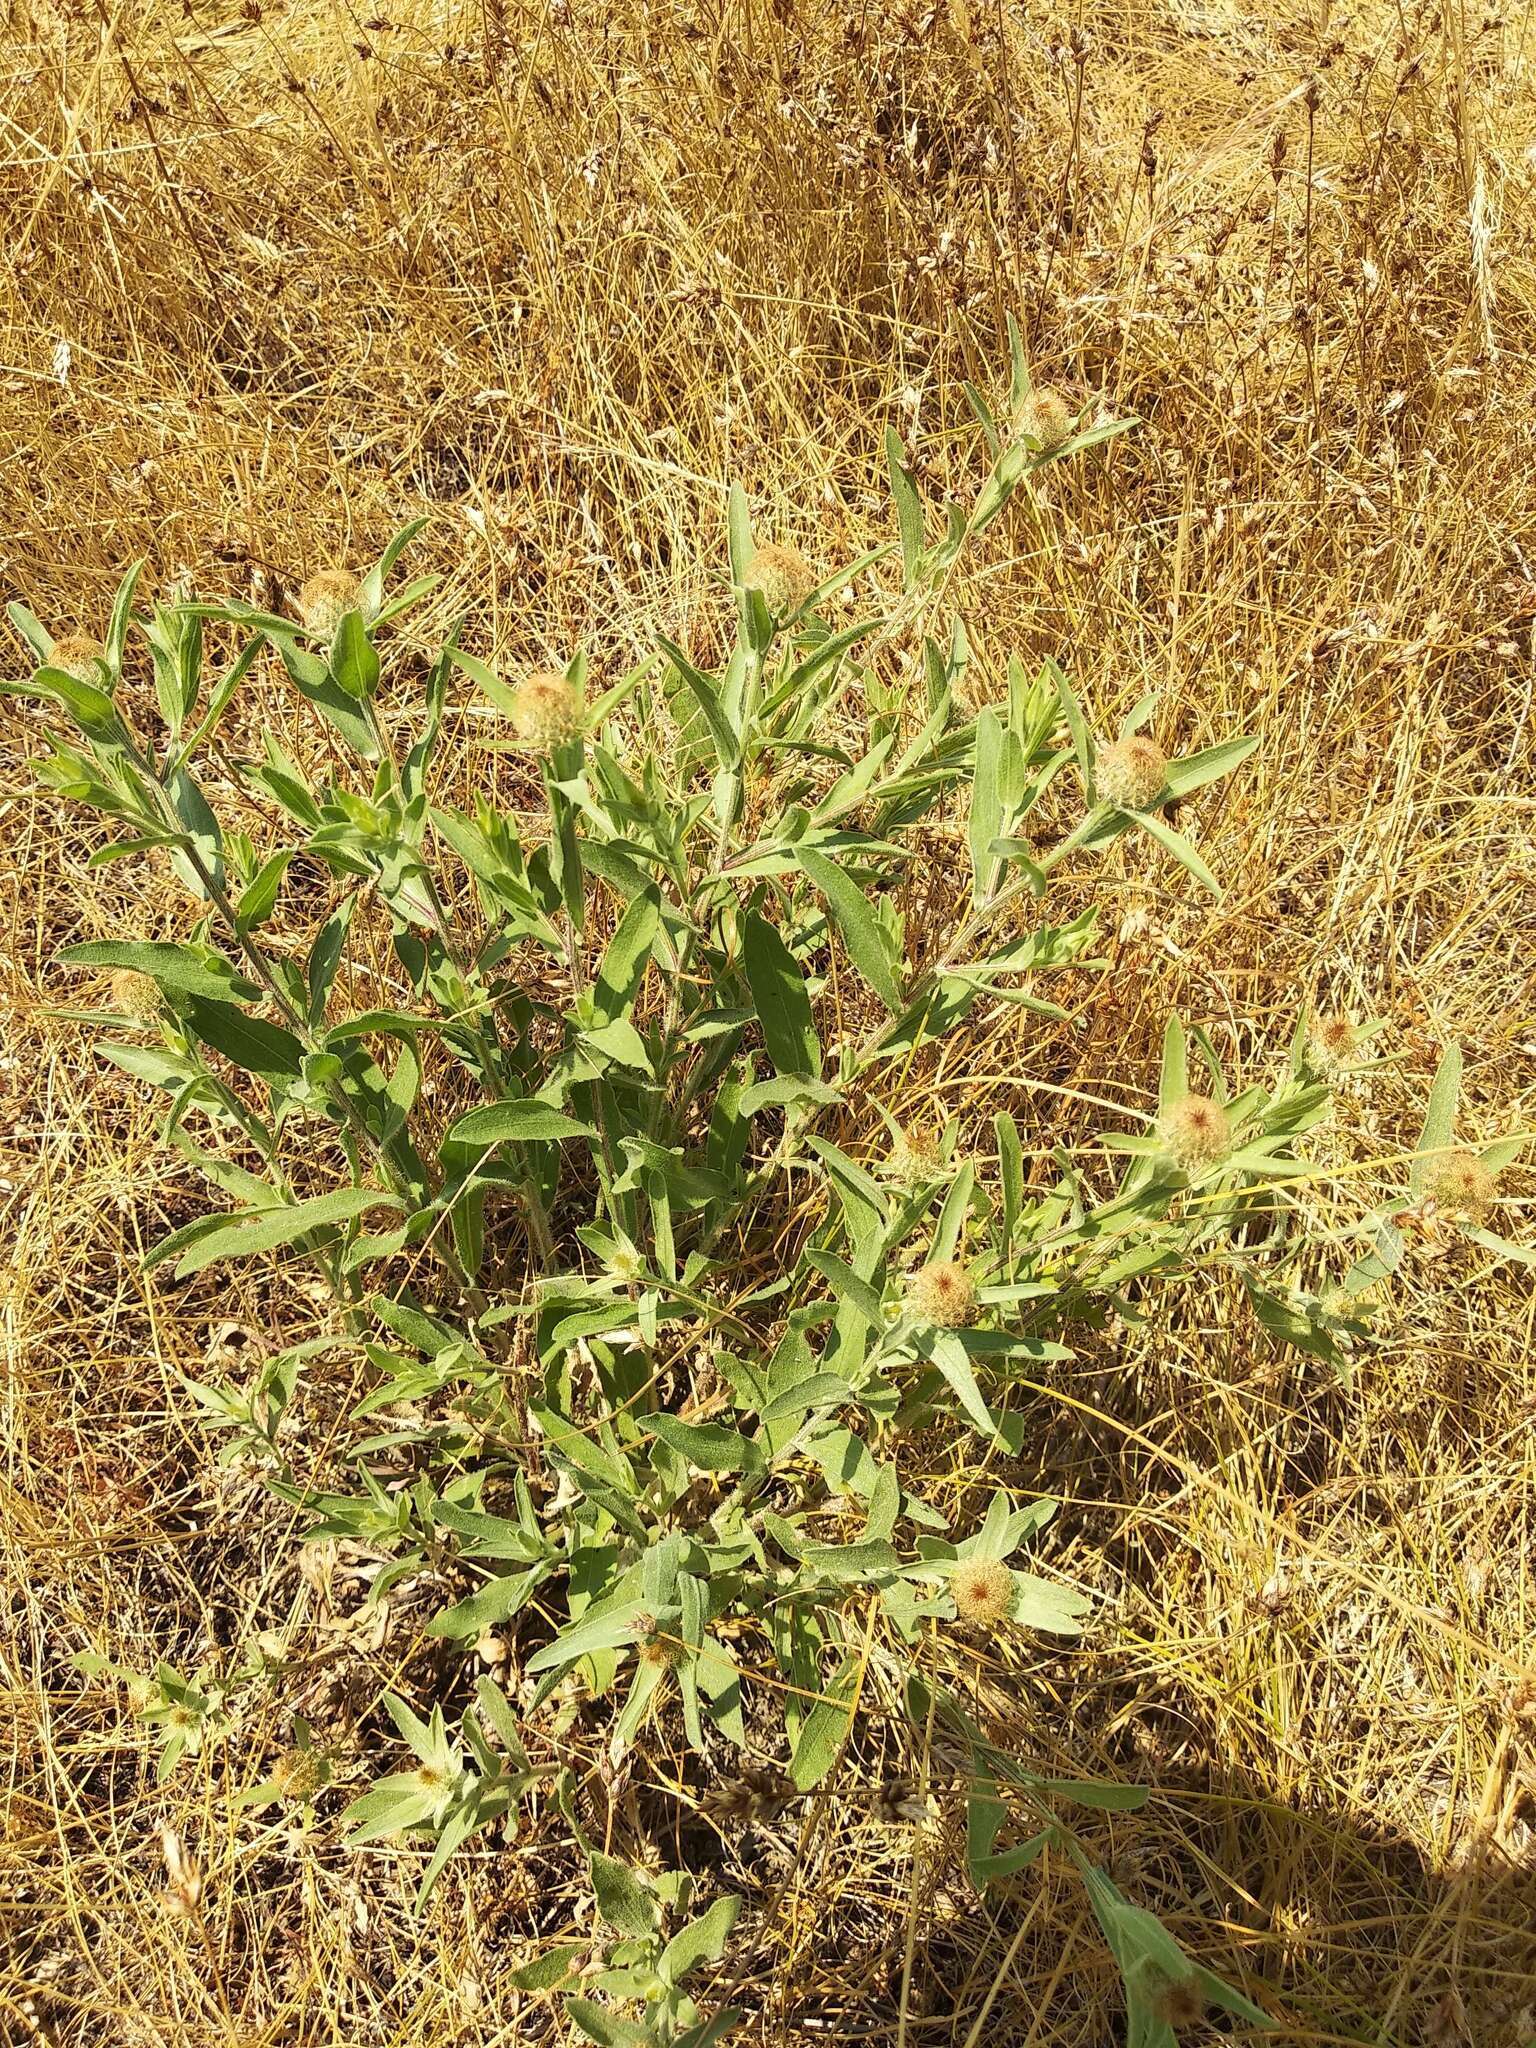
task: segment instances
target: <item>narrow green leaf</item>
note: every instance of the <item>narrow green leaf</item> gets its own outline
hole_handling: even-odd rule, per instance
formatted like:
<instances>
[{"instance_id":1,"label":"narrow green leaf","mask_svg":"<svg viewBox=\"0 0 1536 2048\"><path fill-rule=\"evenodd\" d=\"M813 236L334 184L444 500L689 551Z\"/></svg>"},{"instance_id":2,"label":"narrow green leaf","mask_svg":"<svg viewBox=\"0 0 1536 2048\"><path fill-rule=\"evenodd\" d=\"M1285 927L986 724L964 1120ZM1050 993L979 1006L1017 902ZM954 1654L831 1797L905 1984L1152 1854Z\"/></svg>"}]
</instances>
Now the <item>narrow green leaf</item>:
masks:
<instances>
[{"instance_id":1,"label":"narrow green leaf","mask_svg":"<svg viewBox=\"0 0 1536 2048\"><path fill-rule=\"evenodd\" d=\"M349 1188L266 1211L250 1213L236 1212L217 1229L202 1237L180 1260L176 1273L183 1278L224 1257L250 1255L283 1247L312 1232L345 1224L375 1207L401 1208L398 1198L375 1189Z\"/></svg>"},{"instance_id":2,"label":"narrow green leaf","mask_svg":"<svg viewBox=\"0 0 1536 2048\"><path fill-rule=\"evenodd\" d=\"M331 655L331 672L339 686L353 699L366 703L376 692L380 678L379 657L369 638L360 613L354 609L345 614L338 627Z\"/></svg>"},{"instance_id":3,"label":"narrow green leaf","mask_svg":"<svg viewBox=\"0 0 1536 2048\"><path fill-rule=\"evenodd\" d=\"M489 1147L504 1143L558 1140L590 1135L590 1127L543 1103L527 1099L516 1099L483 1106L467 1113L450 1126L443 1143L473 1147Z\"/></svg>"},{"instance_id":4,"label":"narrow green leaf","mask_svg":"<svg viewBox=\"0 0 1536 2048\"><path fill-rule=\"evenodd\" d=\"M771 1061L779 1075L819 1076L822 1060L821 1050L814 1026L810 998L800 969L776 928L756 912L746 912L743 917L743 968Z\"/></svg>"},{"instance_id":5,"label":"narrow green leaf","mask_svg":"<svg viewBox=\"0 0 1536 2048\"><path fill-rule=\"evenodd\" d=\"M807 876L824 897L853 965L893 1014L899 1012L903 998L889 959L882 928L863 890L837 863L809 846L797 846L794 854Z\"/></svg>"},{"instance_id":6,"label":"narrow green leaf","mask_svg":"<svg viewBox=\"0 0 1536 2048\"><path fill-rule=\"evenodd\" d=\"M92 942L64 948L58 956L62 963L77 967L126 969L146 975L162 988L224 1001L254 999L261 991L224 958L191 947L164 942Z\"/></svg>"},{"instance_id":7,"label":"narrow green leaf","mask_svg":"<svg viewBox=\"0 0 1536 2048\"><path fill-rule=\"evenodd\" d=\"M589 1859L589 1867L599 1913L608 1924L619 1932L634 1937L648 1936L655 1928L658 1917L658 1904L653 1894L626 1865L599 1852L593 1852Z\"/></svg>"},{"instance_id":8,"label":"narrow green leaf","mask_svg":"<svg viewBox=\"0 0 1536 2048\"><path fill-rule=\"evenodd\" d=\"M815 1702L801 1724L791 1760L790 1777L799 1791L808 1791L824 1779L840 1755L851 1727L852 1703L859 1685L859 1662L852 1656L845 1659L828 1690Z\"/></svg>"},{"instance_id":9,"label":"narrow green leaf","mask_svg":"<svg viewBox=\"0 0 1536 2048\"><path fill-rule=\"evenodd\" d=\"M645 1423L663 1443L702 1471L755 1474L765 1469L766 1459L762 1447L721 1423L687 1423L672 1415L658 1413L645 1418Z\"/></svg>"},{"instance_id":10,"label":"narrow green leaf","mask_svg":"<svg viewBox=\"0 0 1536 2048\"><path fill-rule=\"evenodd\" d=\"M896 511L903 563L903 586L910 591L916 582L924 548L924 516L915 478L908 464L906 451L899 435L894 428L886 428L885 446L892 496Z\"/></svg>"},{"instance_id":11,"label":"narrow green leaf","mask_svg":"<svg viewBox=\"0 0 1536 2048\"><path fill-rule=\"evenodd\" d=\"M1135 822L1167 851L1214 896L1221 898L1222 888L1202 858L1182 835L1154 810L1135 813Z\"/></svg>"},{"instance_id":12,"label":"narrow green leaf","mask_svg":"<svg viewBox=\"0 0 1536 2048\"><path fill-rule=\"evenodd\" d=\"M275 1085L298 1078L303 1069L304 1047L292 1033L261 1018L250 1015L229 1002L194 995L187 998L186 1020L197 1037L245 1070Z\"/></svg>"},{"instance_id":13,"label":"narrow green leaf","mask_svg":"<svg viewBox=\"0 0 1536 2048\"><path fill-rule=\"evenodd\" d=\"M1434 1155L1443 1153L1453 1144L1462 1072L1462 1057L1458 1043L1452 1042L1447 1045L1439 1063L1430 1089L1424 1122L1410 1173L1410 1186L1415 1196L1420 1193L1435 1162Z\"/></svg>"},{"instance_id":14,"label":"narrow green leaf","mask_svg":"<svg viewBox=\"0 0 1536 2048\"><path fill-rule=\"evenodd\" d=\"M698 669L675 643L663 635L658 635L658 641L677 673L685 683L698 703L711 733L720 767L724 769L735 767L740 755L739 742L727 719L715 684Z\"/></svg>"}]
</instances>

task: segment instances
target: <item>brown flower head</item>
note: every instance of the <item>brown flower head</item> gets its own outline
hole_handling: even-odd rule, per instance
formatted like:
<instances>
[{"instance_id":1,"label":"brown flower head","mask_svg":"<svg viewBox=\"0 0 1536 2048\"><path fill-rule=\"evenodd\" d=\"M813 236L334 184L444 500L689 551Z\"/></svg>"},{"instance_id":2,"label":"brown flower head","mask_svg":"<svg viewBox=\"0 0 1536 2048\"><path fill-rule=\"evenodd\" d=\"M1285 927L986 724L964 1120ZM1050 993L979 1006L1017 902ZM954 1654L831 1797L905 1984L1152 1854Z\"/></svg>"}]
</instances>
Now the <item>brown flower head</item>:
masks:
<instances>
[{"instance_id":1,"label":"brown flower head","mask_svg":"<svg viewBox=\"0 0 1536 2048\"><path fill-rule=\"evenodd\" d=\"M818 579L814 570L804 557L793 549L773 543L766 543L756 549L742 578L744 588L758 590L771 617L779 621L798 611L816 586Z\"/></svg>"},{"instance_id":2,"label":"brown flower head","mask_svg":"<svg viewBox=\"0 0 1536 2048\"><path fill-rule=\"evenodd\" d=\"M584 721L584 705L579 691L563 673L556 671L535 671L526 676L513 693L512 721L519 737L534 750L545 753L580 736Z\"/></svg>"},{"instance_id":3,"label":"brown flower head","mask_svg":"<svg viewBox=\"0 0 1536 2048\"><path fill-rule=\"evenodd\" d=\"M1184 1977L1168 1981L1156 1999L1155 2008L1160 2018L1175 2032L1198 2024L1205 2014L1208 2001L1198 1976L1192 1973Z\"/></svg>"},{"instance_id":4,"label":"brown flower head","mask_svg":"<svg viewBox=\"0 0 1536 2048\"><path fill-rule=\"evenodd\" d=\"M943 1329L958 1329L971 1326L976 1320L978 1305L977 1289L968 1272L958 1263L947 1261L927 1264L914 1273L907 1282L906 1299L909 1312L920 1321Z\"/></svg>"},{"instance_id":5,"label":"brown flower head","mask_svg":"<svg viewBox=\"0 0 1536 2048\"><path fill-rule=\"evenodd\" d=\"M949 1590L959 1616L964 1620L990 1625L1006 1618L1011 1610L1014 1591L1012 1575L1006 1565L995 1559L973 1558L957 1563L950 1575Z\"/></svg>"},{"instance_id":6,"label":"brown flower head","mask_svg":"<svg viewBox=\"0 0 1536 2048\"><path fill-rule=\"evenodd\" d=\"M1179 1168L1193 1174L1210 1170L1225 1161L1231 1151L1231 1126L1227 1112L1221 1105L1203 1096L1186 1094L1169 1105L1159 1120L1157 1130L1164 1149Z\"/></svg>"},{"instance_id":7,"label":"brown flower head","mask_svg":"<svg viewBox=\"0 0 1536 2048\"><path fill-rule=\"evenodd\" d=\"M1318 1014L1309 1019L1307 1031L1307 1048L1316 1070L1328 1075L1337 1075L1350 1065L1358 1043L1358 1031L1349 1020L1341 1016Z\"/></svg>"},{"instance_id":8,"label":"brown flower head","mask_svg":"<svg viewBox=\"0 0 1536 2048\"><path fill-rule=\"evenodd\" d=\"M1497 1199L1496 1177L1476 1154L1462 1149L1448 1153L1426 1166L1423 1191L1449 1216L1456 1220L1474 1223L1484 1220Z\"/></svg>"},{"instance_id":9,"label":"brown flower head","mask_svg":"<svg viewBox=\"0 0 1536 2048\"><path fill-rule=\"evenodd\" d=\"M1145 735L1134 734L1099 748L1095 759L1094 776L1098 797L1124 810L1143 810L1149 808L1163 791L1167 780L1168 761L1161 749Z\"/></svg>"},{"instance_id":10,"label":"brown flower head","mask_svg":"<svg viewBox=\"0 0 1536 2048\"><path fill-rule=\"evenodd\" d=\"M1061 390L1049 385L1034 387L1023 403L1017 417L1018 430L1045 451L1054 451L1072 437L1076 422L1076 410Z\"/></svg>"},{"instance_id":11,"label":"brown flower head","mask_svg":"<svg viewBox=\"0 0 1536 2048\"><path fill-rule=\"evenodd\" d=\"M70 634L57 639L53 644L47 665L59 670L81 683L101 686L106 665L106 650L102 643L86 635Z\"/></svg>"},{"instance_id":12,"label":"brown flower head","mask_svg":"<svg viewBox=\"0 0 1536 2048\"><path fill-rule=\"evenodd\" d=\"M147 1025L159 1020L164 1006L160 988L151 977L131 969L119 969L111 976L109 1002L113 1010L137 1024Z\"/></svg>"},{"instance_id":13,"label":"brown flower head","mask_svg":"<svg viewBox=\"0 0 1536 2048\"><path fill-rule=\"evenodd\" d=\"M938 1139L931 1131L908 1129L901 1131L881 1165L882 1176L903 1192L915 1192L945 1175L945 1163Z\"/></svg>"},{"instance_id":14,"label":"brown flower head","mask_svg":"<svg viewBox=\"0 0 1536 2048\"><path fill-rule=\"evenodd\" d=\"M361 593L358 581L346 571L332 568L319 571L308 578L299 590L296 601L301 620L307 631L319 638L330 641L347 612L360 607Z\"/></svg>"}]
</instances>

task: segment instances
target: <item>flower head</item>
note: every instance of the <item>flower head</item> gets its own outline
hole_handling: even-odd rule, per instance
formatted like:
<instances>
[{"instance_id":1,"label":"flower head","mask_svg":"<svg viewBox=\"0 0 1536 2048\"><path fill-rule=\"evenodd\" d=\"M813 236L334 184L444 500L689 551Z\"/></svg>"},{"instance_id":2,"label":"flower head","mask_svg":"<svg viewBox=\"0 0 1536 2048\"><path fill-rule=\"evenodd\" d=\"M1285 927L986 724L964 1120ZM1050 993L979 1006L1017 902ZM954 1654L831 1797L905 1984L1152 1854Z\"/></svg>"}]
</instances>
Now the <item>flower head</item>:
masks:
<instances>
[{"instance_id":1,"label":"flower head","mask_svg":"<svg viewBox=\"0 0 1536 2048\"><path fill-rule=\"evenodd\" d=\"M742 578L743 587L760 593L771 617L778 621L798 611L816 586L818 577L803 555L792 549L775 543L766 543L756 549Z\"/></svg>"},{"instance_id":2,"label":"flower head","mask_svg":"<svg viewBox=\"0 0 1536 2048\"><path fill-rule=\"evenodd\" d=\"M151 977L131 969L118 969L111 977L109 998L112 1009L136 1023L146 1025L156 1022L162 1014L163 1000L159 986Z\"/></svg>"},{"instance_id":3,"label":"flower head","mask_svg":"<svg viewBox=\"0 0 1536 2048\"><path fill-rule=\"evenodd\" d=\"M1306 1043L1315 1067L1324 1074L1335 1075L1343 1071L1349 1064L1357 1047L1359 1035L1355 1026L1343 1016L1317 1014L1308 1022Z\"/></svg>"},{"instance_id":4,"label":"flower head","mask_svg":"<svg viewBox=\"0 0 1536 2048\"><path fill-rule=\"evenodd\" d=\"M1005 1619L1011 1611L1014 1589L1012 1574L1004 1563L996 1559L972 1558L958 1562L949 1576L949 1590L959 1616L968 1621L991 1624Z\"/></svg>"},{"instance_id":5,"label":"flower head","mask_svg":"<svg viewBox=\"0 0 1536 2048\"><path fill-rule=\"evenodd\" d=\"M1231 1126L1227 1111L1219 1104L1201 1095L1187 1094L1169 1104L1159 1120L1157 1130L1164 1149L1176 1165L1188 1173L1208 1171L1224 1162L1231 1151Z\"/></svg>"},{"instance_id":6,"label":"flower head","mask_svg":"<svg viewBox=\"0 0 1536 2048\"><path fill-rule=\"evenodd\" d=\"M1017 416L1018 430L1048 452L1059 448L1071 437L1076 423L1076 410L1060 390L1050 385L1042 385L1034 388L1024 401Z\"/></svg>"},{"instance_id":7,"label":"flower head","mask_svg":"<svg viewBox=\"0 0 1536 2048\"><path fill-rule=\"evenodd\" d=\"M272 1774L272 1783L283 1797L299 1804L307 1804L328 1781L329 1773L324 1757L311 1748L297 1745L285 1751L276 1762Z\"/></svg>"},{"instance_id":8,"label":"flower head","mask_svg":"<svg viewBox=\"0 0 1536 2048\"><path fill-rule=\"evenodd\" d=\"M299 590L296 602L301 619L306 629L316 637L330 641L347 612L360 607L361 591L358 581L346 571L332 568L319 571L309 577Z\"/></svg>"},{"instance_id":9,"label":"flower head","mask_svg":"<svg viewBox=\"0 0 1536 2048\"><path fill-rule=\"evenodd\" d=\"M1462 1149L1447 1153L1427 1166L1424 1178L1424 1191L1442 1211L1456 1220L1477 1223L1485 1218L1497 1199L1496 1176L1476 1154Z\"/></svg>"},{"instance_id":10,"label":"flower head","mask_svg":"<svg viewBox=\"0 0 1536 2048\"><path fill-rule=\"evenodd\" d=\"M580 736L584 721L584 705L578 688L560 671L536 671L527 675L513 692L512 719L517 735L534 750L545 753Z\"/></svg>"},{"instance_id":11,"label":"flower head","mask_svg":"<svg viewBox=\"0 0 1536 2048\"><path fill-rule=\"evenodd\" d=\"M1166 785L1168 766L1167 758L1158 746L1144 735L1134 734L1099 748L1093 767L1098 796L1123 810L1145 810L1153 804Z\"/></svg>"},{"instance_id":12,"label":"flower head","mask_svg":"<svg viewBox=\"0 0 1536 2048\"><path fill-rule=\"evenodd\" d=\"M633 1628L640 1660L646 1664L664 1669L676 1668L683 1660L686 1648L682 1642L661 1628L656 1618L647 1612L636 1616Z\"/></svg>"},{"instance_id":13,"label":"flower head","mask_svg":"<svg viewBox=\"0 0 1536 2048\"><path fill-rule=\"evenodd\" d=\"M906 1301L909 1312L919 1320L939 1328L958 1329L971 1326L977 1320L978 1300L975 1284L964 1267L954 1262L933 1262L922 1267L911 1276L907 1286Z\"/></svg>"},{"instance_id":14,"label":"flower head","mask_svg":"<svg viewBox=\"0 0 1536 2048\"><path fill-rule=\"evenodd\" d=\"M901 1131L880 1167L882 1176L903 1192L916 1192L942 1177L945 1171L945 1163L938 1139L931 1131L907 1129Z\"/></svg>"},{"instance_id":15,"label":"flower head","mask_svg":"<svg viewBox=\"0 0 1536 2048\"><path fill-rule=\"evenodd\" d=\"M1198 2024L1206 2012L1208 2002L1198 1976L1192 1973L1187 1976L1167 1981L1156 2001L1156 2011L1167 2026L1175 2031Z\"/></svg>"},{"instance_id":16,"label":"flower head","mask_svg":"<svg viewBox=\"0 0 1536 2048\"><path fill-rule=\"evenodd\" d=\"M54 642L48 660L48 665L68 675L80 683L100 686L107 661L106 648L98 641L86 635L72 634L63 636Z\"/></svg>"}]
</instances>

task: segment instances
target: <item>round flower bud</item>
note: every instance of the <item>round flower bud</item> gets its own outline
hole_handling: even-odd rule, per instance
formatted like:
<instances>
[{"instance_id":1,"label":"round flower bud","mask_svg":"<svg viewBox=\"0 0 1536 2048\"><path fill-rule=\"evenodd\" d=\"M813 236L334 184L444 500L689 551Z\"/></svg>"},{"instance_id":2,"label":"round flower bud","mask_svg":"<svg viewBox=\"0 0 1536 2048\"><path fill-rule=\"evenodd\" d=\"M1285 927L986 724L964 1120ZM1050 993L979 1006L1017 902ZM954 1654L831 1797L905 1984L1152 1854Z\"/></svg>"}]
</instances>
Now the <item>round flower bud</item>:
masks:
<instances>
[{"instance_id":1,"label":"round flower bud","mask_svg":"<svg viewBox=\"0 0 1536 2048\"><path fill-rule=\"evenodd\" d=\"M1307 1051L1316 1070L1328 1075L1335 1075L1343 1071L1350 1063L1357 1046L1358 1036L1355 1026L1344 1017L1332 1015L1315 1015L1309 1021L1306 1039Z\"/></svg>"},{"instance_id":2,"label":"round flower bud","mask_svg":"<svg viewBox=\"0 0 1536 2048\"><path fill-rule=\"evenodd\" d=\"M362 599L358 581L345 570L327 569L316 572L302 586L297 597L297 607L304 626L313 636L330 641L347 612L358 608Z\"/></svg>"},{"instance_id":3,"label":"round flower bud","mask_svg":"<svg viewBox=\"0 0 1536 2048\"><path fill-rule=\"evenodd\" d=\"M272 1781L281 1796L297 1804L308 1804L327 1781L327 1771L323 1757L312 1749L294 1746L280 1756L273 1768Z\"/></svg>"},{"instance_id":4,"label":"round flower bud","mask_svg":"<svg viewBox=\"0 0 1536 2048\"><path fill-rule=\"evenodd\" d=\"M584 707L580 693L564 674L558 671L535 671L526 676L513 692L512 721L519 738L536 751L545 753L580 736L584 722Z\"/></svg>"},{"instance_id":5,"label":"round flower bud","mask_svg":"<svg viewBox=\"0 0 1536 2048\"><path fill-rule=\"evenodd\" d=\"M151 977L131 969L118 969L111 977L109 988L109 1003L114 1011L140 1025L149 1025L159 1020L164 1006L160 988Z\"/></svg>"},{"instance_id":6,"label":"round flower bud","mask_svg":"<svg viewBox=\"0 0 1536 2048\"><path fill-rule=\"evenodd\" d=\"M1486 1217L1496 1200L1496 1177L1479 1157L1469 1151L1459 1150L1444 1155L1426 1166L1423 1191L1448 1215L1457 1220L1478 1223Z\"/></svg>"},{"instance_id":7,"label":"round flower bud","mask_svg":"<svg viewBox=\"0 0 1536 2048\"><path fill-rule=\"evenodd\" d=\"M949 1590L960 1619L990 1625L1007 1618L1012 1608L1014 1585L1012 1575L1006 1565L995 1559L972 1558L957 1563L950 1575Z\"/></svg>"},{"instance_id":8,"label":"round flower bud","mask_svg":"<svg viewBox=\"0 0 1536 2048\"><path fill-rule=\"evenodd\" d=\"M1094 777L1099 797L1123 810L1145 810L1153 804L1166 786L1168 760L1156 743L1137 733L1098 749L1094 766Z\"/></svg>"},{"instance_id":9,"label":"round flower bud","mask_svg":"<svg viewBox=\"0 0 1536 2048\"><path fill-rule=\"evenodd\" d=\"M1076 410L1061 391L1051 385L1042 385L1034 388L1024 401L1017 416L1018 430L1045 451L1054 451L1072 437L1076 422Z\"/></svg>"},{"instance_id":10,"label":"round flower bud","mask_svg":"<svg viewBox=\"0 0 1536 2048\"><path fill-rule=\"evenodd\" d=\"M742 578L743 588L760 592L769 615L777 621L798 611L816 586L818 579L810 564L795 550L773 543L767 543L757 548Z\"/></svg>"},{"instance_id":11,"label":"round flower bud","mask_svg":"<svg viewBox=\"0 0 1536 2048\"><path fill-rule=\"evenodd\" d=\"M98 641L86 635L71 634L54 641L47 665L59 670L81 683L101 687L107 659L105 647Z\"/></svg>"},{"instance_id":12,"label":"round flower bud","mask_svg":"<svg viewBox=\"0 0 1536 2048\"><path fill-rule=\"evenodd\" d=\"M1231 1126L1226 1110L1216 1102L1195 1094L1186 1094L1169 1105L1159 1120L1157 1130L1164 1149L1176 1165L1186 1172L1196 1174L1211 1170L1224 1162L1231 1151Z\"/></svg>"},{"instance_id":13,"label":"round flower bud","mask_svg":"<svg viewBox=\"0 0 1536 2048\"><path fill-rule=\"evenodd\" d=\"M976 1320L978 1309L977 1290L966 1269L956 1262L933 1262L916 1271L909 1279L906 1294L907 1309L918 1320L939 1328L958 1329L971 1326Z\"/></svg>"},{"instance_id":14,"label":"round flower bud","mask_svg":"<svg viewBox=\"0 0 1536 2048\"><path fill-rule=\"evenodd\" d=\"M944 1176L946 1166L938 1140L931 1132L906 1129L900 1133L879 1169L883 1177L903 1192L916 1192Z\"/></svg>"},{"instance_id":15,"label":"round flower bud","mask_svg":"<svg viewBox=\"0 0 1536 2048\"><path fill-rule=\"evenodd\" d=\"M1155 2001L1155 2010L1166 2025L1176 2033L1181 2029L1195 2026L1204 2018L1208 2002L1199 1978L1192 1973L1184 1977L1167 1981Z\"/></svg>"}]
</instances>

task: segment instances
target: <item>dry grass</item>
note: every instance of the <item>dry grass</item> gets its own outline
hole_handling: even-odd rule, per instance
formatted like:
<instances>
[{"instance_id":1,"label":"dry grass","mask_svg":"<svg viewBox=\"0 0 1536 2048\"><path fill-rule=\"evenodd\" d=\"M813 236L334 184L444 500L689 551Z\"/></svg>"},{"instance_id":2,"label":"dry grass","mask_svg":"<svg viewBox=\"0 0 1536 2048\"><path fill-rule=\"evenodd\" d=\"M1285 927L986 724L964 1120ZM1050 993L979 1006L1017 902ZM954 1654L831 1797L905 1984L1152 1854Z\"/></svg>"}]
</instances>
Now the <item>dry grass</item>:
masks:
<instances>
[{"instance_id":1,"label":"dry grass","mask_svg":"<svg viewBox=\"0 0 1536 2048\"><path fill-rule=\"evenodd\" d=\"M1528 14L1154 0L1071 23L1040 4L884 10L479 0L110 7L11 0L3 64L0 571L45 621L96 631L124 563L270 600L323 561L365 558L404 516L433 514L424 552L446 578L423 637L461 610L508 667L586 643L606 666L668 632L715 646L724 482L744 480L761 522L830 564L886 533L878 435L895 421L936 481L972 464L958 381L995 372L1005 309L1020 312L1037 372L1141 413L1145 428L1008 519L966 578L983 693L1011 650L1059 650L1105 717L1158 687L1160 732L1183 749L1251 729L1262 749L1200 827L1230 892L1214 910L1164 867L1127 852L1107 882L1117 963L1059 1035L1003 1019L920 1085L953 1111L1012 1106L1037 1143L1086 1141L1101 1099L1142 1099L1168 1006L1209 1027L1235 1068L1260 1069L1310 1000L1386 1020L1384 1067L1348 1096L1311 1197L1323 1225L1398 1182L1439 1046L1464 1045L1469 1136L1530 1128L1536 1111L1532 677L1536 594L1536 116ZM7 1830L0 1853L0 2038L109 2044L497 2044L558 2038L558 2010L503 1983L540 1936L587 1924L554 1826L459 1868L417 1923L409 1858L338 1850L332 1828L235 1814L229 1790L265 1776L295 1708L341 1727L401 1671L430 1688L410 1598L368 1631L352 1559L299 1569L285 1520L254 1485L215 1469L175 1374L302 1330L315 1308L292 1273L140 1279L136 1255L201 1199L142 1096L52 1013L67 991L49 960L71 938L182 929L189 912L153 868L86 868L89 842L27 790L30 715L13 707L5 725L4 1447ZM1536 2032L1536 1779L1531 1312L1528 1278L1461 1250L1414 1257L1351 1390L1259 1341L1238 1290L1215 1280L1063 1373L1017 1481L1063 1494L1058 1561L1118 1596L1114 1623L1067 1658L1006 1644L968 1658L979 1705L1020 1752L1151 1778L1158 1797L1098 1831L1115 1871L1213 1966L1258 1984L1295 2039L1519 2045ZM761 2041L1101 2043L1117 1994L1078 1891L1054 1866L981 1911L958 1867L954 1813L920 1838L871 1816L873 1787L924 1760L878 1710L827 1796L768 1825L721 1873L754 1901L727 1971ZM289 1644L282 1680L217 1753L160 1787L120 1695L69 1668L87 1644L133 1665L229 1661L263 1628ZM632 1854L704 1854L696 1825L680 1837L664 1743L630 1781L591 1779L592 1820ZM159 1827L175 1827L203 1872L197 1911L169 1912ZM317 738L274 682L252 715L312 755ZM455 777L507 777L479 726L456 733Z\"/></svg>"}]
</instances>

